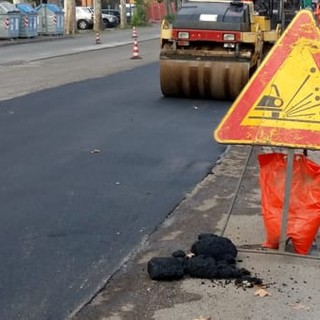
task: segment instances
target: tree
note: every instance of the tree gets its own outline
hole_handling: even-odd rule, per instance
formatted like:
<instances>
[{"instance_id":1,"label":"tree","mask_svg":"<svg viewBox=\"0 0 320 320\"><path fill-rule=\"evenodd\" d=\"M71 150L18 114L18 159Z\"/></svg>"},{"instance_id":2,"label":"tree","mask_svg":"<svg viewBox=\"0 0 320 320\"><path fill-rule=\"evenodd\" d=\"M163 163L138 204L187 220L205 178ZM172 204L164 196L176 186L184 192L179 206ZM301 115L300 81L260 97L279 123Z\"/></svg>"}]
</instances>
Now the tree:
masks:
<instances>
[{"instance_id":1,"label":"tree","mask_svg":"<svg viewBox=\"0 0 320 320\"><path fill-rule=\"evenodd\" d=\"M98 31L102 30L103 23L102 22L101 5L101 0L94 0L94 31L98 32Z\"/></svg>"},{"instance_id":2,"label":"tree","mask_svg":"<svg viewBox=\"0 0 320 320\"><path fill-rule=\"evenodd\" d=\"M126 18L127 20L126 13L126 0L120 0L120 28L123 29L126 27L127 22Z\"/></svg>"},{"instance_id":3,"label":"tree","mask_svg":"<svg viewBox=\"0 0 320 320\"><path fill-rule=\"evenodd\" d=\"M65 21L64 24L65 30L65 34L75 34L76 27L75 8L75 0L64 0Z\"/></svg>"}]
</instances>

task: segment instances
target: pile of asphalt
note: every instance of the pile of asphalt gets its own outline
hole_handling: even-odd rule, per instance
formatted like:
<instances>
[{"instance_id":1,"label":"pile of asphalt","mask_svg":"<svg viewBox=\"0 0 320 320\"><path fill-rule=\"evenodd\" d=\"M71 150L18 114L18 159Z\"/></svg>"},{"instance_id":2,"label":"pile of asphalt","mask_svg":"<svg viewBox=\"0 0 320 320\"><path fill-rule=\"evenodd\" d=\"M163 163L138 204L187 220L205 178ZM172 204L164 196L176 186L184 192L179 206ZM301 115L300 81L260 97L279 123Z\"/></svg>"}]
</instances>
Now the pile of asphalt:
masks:
<instances>
[{"instance_id":1,"label":"pile of asphalt","mask_svg":"<svg viewBox=\"0 0 320 320\"><path fill-rule=\"evenodd\" d=\"M189 255L182 250L178 250L172 253L171 257L154 257L149 260L147 268L149 276L152 280L165 281L180 280L186 276L205 279L234 279L237 285L244 283L248 286L261 285L263 281L256 277L252 277L250 271L244 268L238 268L236 264L236 258L238 251L236 247L229 238L224 237L212 234L200 234L197 241L193 243Z\"/></svg>"}]
</instances>

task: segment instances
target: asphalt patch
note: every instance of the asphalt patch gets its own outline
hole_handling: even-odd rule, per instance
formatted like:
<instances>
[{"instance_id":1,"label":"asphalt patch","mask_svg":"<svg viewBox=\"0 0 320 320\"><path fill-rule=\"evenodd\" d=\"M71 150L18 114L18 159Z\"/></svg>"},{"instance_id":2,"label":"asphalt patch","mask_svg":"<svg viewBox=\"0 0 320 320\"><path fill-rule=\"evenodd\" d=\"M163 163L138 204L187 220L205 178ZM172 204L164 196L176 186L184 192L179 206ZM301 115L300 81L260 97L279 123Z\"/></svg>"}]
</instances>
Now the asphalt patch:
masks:
<instances>
[{"instance_id":1,"label":"asphalt patch","mask_svg":"<svg viewBox=\"0 0 320 320\"><path fill-rule=\"evenodd\" d=\"M251 276L251 272L244 268L238 268L236 264L236 257L238 252L236 247L229 238L224 237L212 234L200 234L196 242L191 247L191 254L187 254L182 250L178 250L172 253L172 257L154 257L149 260L147 267L149 276L152 280L165 281L180 280L187 276L195 278L208 279L235 279L236 286L243 286L250 287L256 285L262 285L263 281L259 278Z\"/></svg>"}]
</instances>

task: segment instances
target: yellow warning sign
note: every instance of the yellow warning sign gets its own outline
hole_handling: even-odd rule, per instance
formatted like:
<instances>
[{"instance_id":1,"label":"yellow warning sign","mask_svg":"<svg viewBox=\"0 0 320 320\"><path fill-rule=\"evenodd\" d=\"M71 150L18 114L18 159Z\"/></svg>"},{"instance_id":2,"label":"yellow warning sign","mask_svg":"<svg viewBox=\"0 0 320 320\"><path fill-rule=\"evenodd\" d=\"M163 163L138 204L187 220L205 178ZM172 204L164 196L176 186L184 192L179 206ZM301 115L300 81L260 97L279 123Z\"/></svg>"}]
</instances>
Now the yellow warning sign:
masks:
<instances>
[{"instance_id":1,"label":"yellow warning sign","mask_svg":"<svg viewBox=\"0 0 320 320\"><path fill-rule=\"evenodd\" d=\"M307 10L301 10L292 21L265 59L262 64L238 97L214 132L214 136L217 141L223 143L252 144L301 148L320 149L320 31L311 12Z\"/></svg>"},{"instance_id":2,"label":"yellow warning sign","mask_svg":"<svg viewBox=\"0 0 320 320\"><path fill-rule=\"evenodd\" d=\"M264 126L273 127L279 127L294 129L304 129L307 124L308 129L320 131L320 74L312 53L317 53L319 50L319 42L305 39L300 39L295 45L289 56L286 59L284 63L265 88L259 97L256 104L254 104L240 125L256 126L260 126L262 121Z\"/></svg>"}]
</instances>

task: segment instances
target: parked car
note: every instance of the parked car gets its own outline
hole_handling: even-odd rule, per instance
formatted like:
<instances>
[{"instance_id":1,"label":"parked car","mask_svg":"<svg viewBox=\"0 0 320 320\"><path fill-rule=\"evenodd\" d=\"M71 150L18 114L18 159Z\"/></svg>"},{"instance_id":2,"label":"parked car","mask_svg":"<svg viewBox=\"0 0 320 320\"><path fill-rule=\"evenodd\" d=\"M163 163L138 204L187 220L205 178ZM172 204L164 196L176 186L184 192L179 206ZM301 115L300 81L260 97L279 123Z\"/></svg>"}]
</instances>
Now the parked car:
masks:
<instances>
[{"instance_id":1,"label":"parked car","mask_svg":"<svg viewBox=\"0 0 320 320\"><path fill-rule=\"evenodd\" d=\"M119 23L119 22L116 16L109 14L103 13L102 11L102 19L105 27L107 28L116 27ZM94 15L94 10L91 6L90 9Z\"/></svg>"},{"instance_id":2,"label":"parked car","mask_svg":"<svg viewBox=\"0 0 320 320\"><path fill-rule=\"evenodd\" d=\"M84 7L78 6L76 8L76 18L77 28L81 30L89 29L93 27L93 14L92 10L88 7Z\"/></svg>"},{"instance_id":3,"label":"parked car","mask_svg":"<svg viewBox=\"0 0 320 320\"><path fill-rule=\"evenodd\" d=\"M76 7L76 21L78 29L83 30L92 28L94 23L94 11L92 7L84 7L78 6L80 7ZM119 24L118 18L115 16L110 14L102 13L102 18L104 25L106 28L115 27Z\"/></svg>"},{"instance_id":4,"label":"parked car","mask_svg":"<svg viewBox=\"0 0 320 320\"><path fill-rule=\"evenodd\" d=\"M127 23L130 23L131 21L131 19L134 14L136 10L136 5L134 4L128 4L127 2L126 7L126 15ZM121 5L119 5L120 9L121 11Z\"/></svg>"},{"instance_id":5,"label":"parked car","mask_svg":"<svg viewBox=\"0 0 320 320\"><path fill-rule=\"evenodd\" d=\"M107 14L112 15L117 17L118 21L119 24L121 20L121 16L120 11L113 9L101 9L102 14Z\"/></svg>"},{"instance_id":6,"label":"parked car","mask_svg":"<svg viewBox=\"0 0 320 320\"><path fill-rule=\"evenodd\" d=\"M119 25L119 20L115 15L107 14L102 12L102 19L104 24L106 28L110 28L115 27Z\"/></svg>"},{"instance_id":7,"label":"parked car","mask_svg":"<svg viewBox=\"0 0 320 320\"><path fill-rule=\"evenodd\" d=\"M130 23L133 15L134 15L134 14L136 10L136 5L134 4L126 4L126 12L127 22Z\"/></svg>"}]
</instances>

